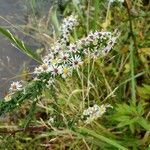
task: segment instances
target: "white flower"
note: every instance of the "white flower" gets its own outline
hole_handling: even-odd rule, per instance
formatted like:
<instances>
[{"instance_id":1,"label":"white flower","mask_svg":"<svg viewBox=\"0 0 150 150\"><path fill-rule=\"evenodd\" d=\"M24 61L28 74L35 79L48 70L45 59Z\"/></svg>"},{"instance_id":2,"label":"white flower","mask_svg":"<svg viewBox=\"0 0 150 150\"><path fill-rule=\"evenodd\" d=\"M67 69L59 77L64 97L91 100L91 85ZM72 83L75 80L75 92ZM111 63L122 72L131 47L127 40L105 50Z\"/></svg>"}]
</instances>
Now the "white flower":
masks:
<instances>
[{"instance_id":1,"label":"white flower","mask_svg":"<svg viewBox=\"0 0 150 150\"><path fill-rule=\"evenodd\" d=\"M51 60L50 63L52 65L58 65L61 61L62 60L58 57L56 57L56 58Z\"/></svg>"},{"instance_id":2,"label":"white flower","mask_svg":"<svg viewBox=\"0 0 150 150\"><path fill-rule=\"evenodd\" d=\"M38 74L45 73L49 73L51 71L51 67L49 63L44 63L38 67L35 68L34 73L35 74L40 75Z\"/></svg>"},{"instance_id":3,"label":"white flower","mask_svg":"<svg viewBox=\"0 0 150 150\"><path fill-rule=\"evenodd\" d=\"M53 58L54 60L54 54L52 53L47 54L49 55L44 56L43 60L42 58L43 62L44 63L48 64Z\"/></svg>"},{"instance_id":4,"label":"white flower","mask_svg":"<svg viewBox=\"0 0 150 150\"><path fill-rule=\"evenodd\" d=\"M103 52L101 52L103 56L107 55L110 50L111 50L114 45L116 41L117 37L112 37L108 42L106 47L101 51Z\"/></svg>"},{"instance_id":5,"label":"white flower","mask_svg":"<svg viewBox=\"0 0 150 150\"><path fill-rule=\"evenodd\" d=\"M72 72L72 68L66 65L64 67L63 65L62 73L62 77L65 78L69 76L71 76Z\"/></svg>"},{"instance_id":6,"label":"white flower","mask_svg":"<svg viewBox=\"0 0 150 150\"><path fill-rule=\"evenodd\" d=\"M112 33L111 32L107 32L103 31L102 32L98 32L94 34L98 34L98 38L102 40L110 39L112 37Z\"/></svg>"},{"instance_id":7,"label":"white flower","mask_svg":"<svg viewBox=\"0 0 150 150\"><path fill-rule=\"evenodd\" d=\"M69 46L69 50L74 53L76 53L78 50L76 45L74 44L70 44Z\"/></svg>"},{"instance_id":8,"label":"white flower","mask_svg":"<svg viewBox=\"0 0 150 150\"><path fill-rule=\"evenodd\" d=\"M100 54L99 50L94 50L96 51L92 52L91 56L93 56L91 57L95 59L100 56Z\"/></svg>"},{"instance_id":9,"label":"white flower","mask_svg":"<svg viewBox=\"0 0 150 150\"><path fill-rule=\"evenodd\" d=\"M56 49L54 49L55 53L57 53L62 50L61 46L63 46L58 42L57 42L54 48Z\"/></svg>"},{"instance_id":10,"label":"white flower","mask_svg":"<svg viewBox=\"0 0 150 150\"><path fill-rule=\"evenodd\" d=\"M91 42L93 42L97 37L97 35L96 35L92 32L90 32L87 37L87 40Z\"/></svg>"},{"instance_id":11,"label":"white flower","mask_svg":"<svg viewBox=\"0 0 150 150\"><path fill-rule=\"evenodd\" d=\"M66 43L69 39L70 32L72 31L74 27L78 24L77 20L77 16L74 16L72 15L64 19L61 27L62 37L61 41L62 43Z\"/></svg>"},{"instance_id":12,"label":"white flower","mask_svg":"<svg viewBox=\"0 0 150 150\"><path fill-rule=\"evenodd\" d=\"M20 81L16 81L18 82L13 82L11 85L9 90L11 91L9 92L14 92L19 91L23 89L23 87Z\"/></svg>"},{"instance_id":13,"label":"white flower","mask_svg":"<svg viewBox=\"0 0 150 150\"><path fill-rule=\"evenodd\" d=\"M50 71L51 69L51 74L55 76L56 75L60 75L62 72L62 66L58 65L55 65L51 66L51 67Z\"/></svg>"},{"instance_id":14,"label":"white flower","mask_svg":"<svg viewBox=\"0 0 150 150\"><path fill-rule=\"evenodd\" d=\"M81 65L83 63L80 56L75 55L75 56L71 58L71 64L73 67L74 68L80 67L78 66Z\"/></svg>"},{"instance_id":15,"label":"white flower","mask_svg":"<svg viewBox=\"0 0 150 150\"><path fill-rule=\"evenodd\" d=\"M51 66L47 63L45 63L41 65L40 64L39 69L40 69L42 73L49 73L51 68Z\"/></svg>"},{"instance_id":16,"label":"white flower","mask_svg":"<svg viewBox=\"0 0 150 150\"><path fill-rule=\"evenodd\" d=\"M34 70L34 74L38 74L37 75L41 73L42 73L42 69L40 67L36 67Z\"/></svg>"},{"instance_id":17,"label":"white flower","mask_svg":"<svg viewBox=\"0 0 150 150\"><path fill-rule=\"evenodd\" d=\"M69 54L66 52L61 52L60 54L59 52L59 57L62 62L67 62L69 57Z\"/></svg>"},{"instance_id":18,"label":"white flower","mask_svg":"<svg viewBox=\"0 0 150 150\"><path fill-rule=\"evenodd\" d=\"M104 104L100 106L99 107L96 103L93 107L89 107L89 108L83 111L83 115L82 118L85 118L85 123L87 123L88 124L102 116L106 111L107 106L108 107L111 107L112 109L112 106L108 104Z\"/></svg>"},{"instance_id":19,"label":"white flower","mask_svg":"<svg viewBox=\"0 0 150 150\"><path fill-rule=\"evenodd\" d=\"M50 72L50 65L47 63L45 63L41 65L40 66L35 68L34 73L35 74L47 73Z\"/></svg>"}]
</instances>

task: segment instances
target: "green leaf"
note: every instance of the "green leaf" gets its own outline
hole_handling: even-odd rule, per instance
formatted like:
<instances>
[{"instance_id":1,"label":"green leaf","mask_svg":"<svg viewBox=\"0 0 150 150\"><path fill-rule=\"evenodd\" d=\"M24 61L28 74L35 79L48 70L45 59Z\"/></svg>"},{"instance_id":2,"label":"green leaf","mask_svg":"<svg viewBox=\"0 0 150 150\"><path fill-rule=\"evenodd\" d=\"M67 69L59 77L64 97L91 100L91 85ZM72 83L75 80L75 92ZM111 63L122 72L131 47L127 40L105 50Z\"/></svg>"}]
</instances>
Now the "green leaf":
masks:
<instances>
[{"instance_id":1,"label":"green leaf","mask_svg":"<svg viewBox=\"0 0 150 150\"><path fill-rule=\"evenodd\" d=\"M60 27L59 22L57 16L57 11L55 7L52 11L51 9L52 13L51 14L51 19L52 23L54 26L55 30L58 35L60 34L59 31L59 25Z\"/></svg>"},{"instance_id":2,"label":"green leaf","mask_svg":"<svg viewBox=\"0 0 150 150\"><path fill-rule=\"evenodd\" d=\"M138 121L138 124L144 128L145 130L150 131L150 124L147 120L142 117L140 117Z\"/></svg>"},{"instance_id":3,"label":"green leaf","mask_svg":"<svg viewBox=\"0 0 150 150\"><path fill-rule=\"evenodd\" d=\"M137 90L139 95L143 100L147 100L150 99L150 85L144 84L142 85L144 86L138 87L137 86Z\"/></svg>"},{"instance_id":4,"label":"green leaf","mask_svg":"<svg viewBox=\"0 0 150 150\"><path fill-rule=\"evenodd\" d=\"M19 50L30 57L36 61L40 63L42 62L38 55L35 53L30 49L25 46L24 42L12 35L12 33L8 30L4 28L3 29L0 25L0 33L2 34L10 40Z\"/></svg>"}]
</instances>

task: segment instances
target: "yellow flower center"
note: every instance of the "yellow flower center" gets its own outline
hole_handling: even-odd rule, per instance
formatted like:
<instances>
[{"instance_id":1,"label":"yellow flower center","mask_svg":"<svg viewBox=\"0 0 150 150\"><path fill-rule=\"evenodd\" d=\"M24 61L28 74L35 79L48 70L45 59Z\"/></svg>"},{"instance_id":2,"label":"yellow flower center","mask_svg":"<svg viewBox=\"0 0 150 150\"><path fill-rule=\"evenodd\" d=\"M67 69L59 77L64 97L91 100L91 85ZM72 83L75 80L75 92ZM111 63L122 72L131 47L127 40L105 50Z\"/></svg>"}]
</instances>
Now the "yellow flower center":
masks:
<instances>
[{"instance_id":1,"label":"yellow flower center","mask_svg":"<svg viewBox=\"0 0 150 150\"><path fill-rule=\"evenodd\" d=\"M54 59L51 61L52 65L56 65L58 63L58 59Z\"/></svg>"},{"instance_id":2,"label":"yellow flower center","mask_svg":"<svg viewBox=\"0 0 150 150\"><path fill-rule=\"evenodd\" d=\"M64 75L65 74L68 74L69 70L69 68L65 67L63 70Z\"/></svg>"}]
</instances>

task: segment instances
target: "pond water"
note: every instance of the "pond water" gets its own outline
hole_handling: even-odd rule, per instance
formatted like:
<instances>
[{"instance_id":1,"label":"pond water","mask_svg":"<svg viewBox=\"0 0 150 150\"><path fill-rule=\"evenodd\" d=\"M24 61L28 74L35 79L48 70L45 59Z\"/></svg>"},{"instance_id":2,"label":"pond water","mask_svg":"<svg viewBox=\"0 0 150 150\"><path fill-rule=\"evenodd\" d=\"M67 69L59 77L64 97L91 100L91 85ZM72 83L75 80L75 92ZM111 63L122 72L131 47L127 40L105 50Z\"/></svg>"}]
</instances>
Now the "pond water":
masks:
<instances>
[{"instance_id":1,"label":"pond water","mask_svg":"<svg viewBox=\"0 0 150 150\"><path fill-rule=\"evenodd\" d=\"M13 81L17 80L16 76L20 73L23 67L23 64L28 63L32 67L31 65L34 65L33 61L31 61L29 57L28 57L17 49L11 45L10 41L6 39L3 35L0 34L0 97L3 97L8 90L9 88L9 86L12 82ZM23 40L23 42L26 37L18 30L14 30L13 26L12 25L16 26L17 25L21 25L25 24L25 16L27 13L27 9L25 6L25 5L22 0L0 0L0 26L7 28L12 32L19 36ZM31 46L27 43L27 44L30 48ZM34 48L34 46L32 46L33 50ZM9 24L8 22L9 20Z\"/></svg>"},{"instance_id":2,"label":"pond water","mask_svg":"<svg viewBox=\"0 0 150 150\"><path fill-rule=\"evenodd\" d=\"M11 83L14 81L19 80L18 75L22 72L24 64L29 67L30 70L34 70L33 69L37 64L27 56L11 45L11 42L6 38L2 35L0 33L0 98L4 96L8 91ZM35 50L41 46L40 44L35 42L36 41L30 37L32 36L28 36L22 32L21 32L20 28L16 28L27 24L27 16L33 13L32 6L32 0L0 0L0 26L4 27L8 29L20 39L25 42L26 45L31 49ZM58 5L59 0L36 0L36 2L34 6L34 10L37 15L42 17L47 14L48 14L49 11L51 6Z\"/></svg>"}]
</instances>

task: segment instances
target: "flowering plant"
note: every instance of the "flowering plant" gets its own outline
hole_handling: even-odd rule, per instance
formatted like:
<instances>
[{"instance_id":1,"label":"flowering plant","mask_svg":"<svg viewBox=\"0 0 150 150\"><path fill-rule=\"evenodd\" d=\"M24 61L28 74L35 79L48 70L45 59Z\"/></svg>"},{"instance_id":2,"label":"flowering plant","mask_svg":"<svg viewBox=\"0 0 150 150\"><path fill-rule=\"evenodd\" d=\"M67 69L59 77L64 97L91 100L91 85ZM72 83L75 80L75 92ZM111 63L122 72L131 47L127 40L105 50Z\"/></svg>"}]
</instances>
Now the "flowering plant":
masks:
<instances>
[{"instance_id":1,"label":"flowering plant","mask_svg":"<svg viewBox=\"0 0 150 150\"><path fill-rule=\"evenodd\" d=\"M34 77L33 81L30 82L23 85L22 82L17 81L12 83L10 88L9 90L9 94L5 97L5 101L0 102L0 115L1 115L6 112L8 112L21 105L25 99L32 99L36 102L38 99L42 94L43 89L47 88L51 88L55 83L56 78L59 77L66 78L71 76L74 70L78 70L80 66L84 63L84 61L87 57L91 59L95 59L99 57L103 57L108 54L108 53L112 48L116 41L119 35L119 33L116 29L113 33L104 31L98 32L100 31L94 31L96 32L91 31L87 36L80 39L72 43L69 38L72 30L78 25L77 16L75 16L71 15L63 20L62 26L60 28L61 33L61 37L54 43L53 44L45 56L42 58L43 62L42 64L35 68L34 73L35 77Z\"/></svg>"}]
</instances>

